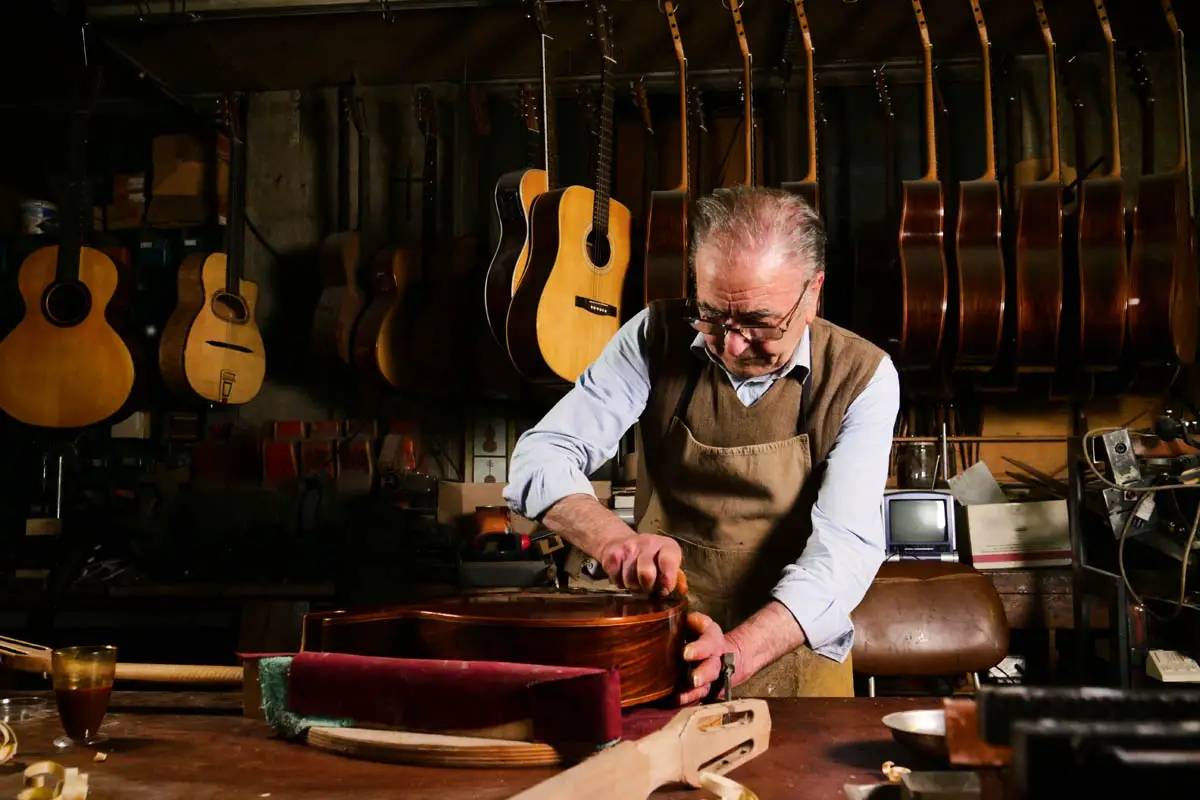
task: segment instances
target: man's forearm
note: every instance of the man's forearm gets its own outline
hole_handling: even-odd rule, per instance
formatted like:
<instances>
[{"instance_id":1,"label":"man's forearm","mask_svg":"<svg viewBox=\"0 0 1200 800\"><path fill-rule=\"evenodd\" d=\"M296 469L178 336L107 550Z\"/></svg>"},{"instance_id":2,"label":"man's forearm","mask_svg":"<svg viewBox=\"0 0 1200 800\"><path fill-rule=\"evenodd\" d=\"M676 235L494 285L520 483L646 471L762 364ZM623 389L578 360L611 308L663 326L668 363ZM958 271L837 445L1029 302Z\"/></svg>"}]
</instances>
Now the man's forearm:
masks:
<instances>
[{"instance_id":1,"label":"man's forearm","mask_svg":"<svg viewBox=\"0 0 1200 800\"><path fill-rule=\"evenodd\" d=\"M806 639L803 630L787 607L777 601L772 600L741 624L726 634L726 638L735 648L735 669L732 684L740 684L783 655L803 645Z\"/></svg>"},{"instance_id":2,"label":"man's forearm","mask_svg":"<svg viewBox=\"0 0 1200 800\"><path fill-rule=\"evenodd\" d=\"M594 497L584 494L571 494L557 501L548 510L542 520L544 525L590 556L597 557L602 548L616 539L632 535L633 530L611 510L602 504Z\"/></svg>"}]
</instances>

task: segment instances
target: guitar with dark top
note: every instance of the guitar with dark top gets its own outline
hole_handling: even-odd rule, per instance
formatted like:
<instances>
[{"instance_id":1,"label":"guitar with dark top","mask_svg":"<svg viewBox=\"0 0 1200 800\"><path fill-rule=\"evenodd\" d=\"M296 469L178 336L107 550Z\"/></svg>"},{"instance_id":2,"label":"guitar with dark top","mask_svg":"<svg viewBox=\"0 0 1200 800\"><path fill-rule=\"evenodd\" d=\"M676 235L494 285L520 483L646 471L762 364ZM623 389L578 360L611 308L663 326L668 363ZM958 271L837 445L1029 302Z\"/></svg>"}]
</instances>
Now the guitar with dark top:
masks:
<instances>
[{"instance_id":1,"label":"guitar with dark top","mask_svg":"<svg viewBox=\"0 0 1200 800\"><path fill-rule=\"evenodd\" d=\"M923 44L926 173L920 179L904 181L902 185L901 210L898 249L901 269L902 313L897 365L901 369L932 369L938 364L945 328L948 298L948 278L943 239L944 202L943 189L937 171L936 120L934 106L932 48L920 0L913 0L912 4Z\"/></svg>"},{"instance_id":2,"label":"guitar with dark top","mask_svg":"<svg viewBox=\"0 0 1200 800\"><path fill-rule=\"evenodd\" d=\"M687 297L688 287L689 255L688 210L690 193L689 178L690 169L687 59L685 55L672 0L664 0L664 8L673 42L679 73L680 131L680 182L674 189L651 191L646 223L647 230L644 269L644 302L648 304L659 299Z\"/></svg>"},{"instance_id":3,"label":"guitar with dark top","mask_svg":"<svg viewBox=\"0 0 1200 800\"><path fill-rule=\"evenodd\" d=\"M266 369L265 347L256 320L258 284L243 278L245 242L246 149L244 96L231 95L223 102L229 145L229 211L225 229L225 251L211 254L196 253L184 259L178 274L178 305L164 328L159 350L159 363L165 384L176 394L218 404L242 404L254 398L262 387Z\"/></svg>"},{"instance_id":4,"label":"guitar with dark top","mask_svg":"<svg viewBox=\"0 0 1200 800\"><path fill-rule=\"evenodd\" d=\"M366 129L360 88L356 86L339 88L338 183L338 232L326 238L322 244L320 254L323 288L315 311L313 331L314 344L319 353L331 350L345 363L352 364L354 328L366 304L366 292L362 278L374 252L372 243L368 241L367 223L370 217L369 133ZM358 143L356 226L350 230L349 149L350 120L353 120Z\"/></svg>"},{"instance_id":5,"label":"guitar with dark top","mask_svg":"<svg viewBox=\"0 0 1200 800\"><path fill-rule=\"evenodd\" d=\"M805 54L806 126L808 150L808 164L805 176L798 181L788 181L780 183L782 189L801 195L812 208L819 213L818 155L815 70L814 65L814 50L810 31L804 8L803 0L793 0L794 8Z\"/></svg>"},{"instance_id":6,"label":"guitar with dark top","mask_svg":"<svg viewBox=\"0 0 1200 800\"><path fill-rule=\"evenodd\" d=\"M1043 179L1026 183L1016 188L1018 199L1015 267L1017 316L1015 367L1019 373L1053 373L1058 360L1060 328L1063 304L1063 258L1062 254L1063 208L1061 176L1055 44L1042 0L1032 0L1041 28L1047 52L1048 78L1048 110L1050 137L1050 171Z\"/></svg>"},{"instance_id":7,"label":"guitar with dark top","mask_svg":"<svg viewBox=\"0 0 1200 800\"><path fill-rule=\"evenodd\" d=\"M522 113L527 129L538 143L537 156L530 161L541 166L513 171L502 175L495 188L495 206L500 228L500 239L486 275L484 293L485 311L492 336L501 347L507 349L507 317L512 298L527 268L530 250L530 231L532 204L537 197L557 186L555 99L549 45L552 40L545 12L544 0L533 0L533 17L539 36L541 63L541 113L539 119L536 96L522 89Z\"/></svg>"},{"instance_id":8,"label":"guitar with dark top","mask_svg":"<svg viewBox=\"0 0 1200 800\"><path fill-rule=\"evenodd\" d=\"M961 371L987 371L995 366L999 357L1003 330L1006 295L1005 265L1002 239L1003 221L1003 203L996 167L991 77L991 47L979 0L968 0L972 6L981 43L983 84L985 169L979 179L960 181L957 227L955 244L958 291L958 333L953 367Z\"/></svg>"},{"instance_id":9,"label":"guitar with dark top","mask_svg":"<svg viewBox=\"0 0 1200 800\"><path fill-rule=\"evenodd\" d=\"M18 288L25 307L19 324L0 341L0 408L15 419L30 425L47 428L77 428L108 420L122 409L133 390L136 374L133 358L125 342L105 317L118 286L119 272L112 259L84 243L84 231L90 229L92 209L87 190L87 148L92 99L96 87L85 89L84 103L72 113L69 132L69 189L64 197L58 244L39 248L24 259L18 273Z\"/></svg>"},{"instance_id":10,"label":"guitar with dark top","mask_svg":"<svg viewBox=\"0 0 1200 800\"><path fill-rule=\"evenodd\" d=\"M1177 161L1170 171L1143 175L1138 183L1131 256L1128 316L1128 343L1138 367L1136 385L1139 391L1151 392L1164 391L1174 382L1181 367L1195 361L1197 328L1197 278L1192 230L1193 204L1184 38L1175 18L1170 0L1162 0L1163 9L1173 37L1177 79L1176 106L1179 144Z\"/></svg>"},{"instance_id":11,"label":"guitar with dark top","mask_svg":"<svg viewBox=\"0 0 1200 800\"><path fill-rule=\"evenodd\" d=\"M623 283L630 264L631 215L627 207L610 196L613 130L614 60L610 18L604 6L593 4L593 29L600 48L602 95L595 189L574 185L541 194L533 204L531 232L532 246L527 269L515 291L507 318L507 345L514 367L530 381L573 382L597 357L620 327Z\"/></svg>"}]
</instances>

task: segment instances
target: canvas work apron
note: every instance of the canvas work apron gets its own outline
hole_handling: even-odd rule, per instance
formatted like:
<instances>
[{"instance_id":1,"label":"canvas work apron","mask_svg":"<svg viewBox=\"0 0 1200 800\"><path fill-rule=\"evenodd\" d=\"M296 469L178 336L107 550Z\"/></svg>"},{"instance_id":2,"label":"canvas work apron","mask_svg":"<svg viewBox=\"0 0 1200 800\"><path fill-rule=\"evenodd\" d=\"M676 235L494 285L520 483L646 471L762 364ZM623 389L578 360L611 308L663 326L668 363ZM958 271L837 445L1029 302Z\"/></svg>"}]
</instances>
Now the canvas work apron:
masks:
<instances>
[{"instance_id":1,"label":"canvas work apron","mask_svg":"<svg viewBox=\"0 0 1200 800\"><path fill-rule=\"evenodd\" d=\"M780 378L767 392L795 393L795 403L780 401L784 408L798 408L796 434L783 440L746 446L715 447L697 438L685 422L702 368L701 359L695 359L661 445L659 468L637 530L671 536L679 542L689 586L689 609L707 614L727 633L766 604L785 567L800 555L811 530L811 504L802 501L802 489L813 473L806 411L810 404L811 372L801 384L793 377ZM853 671L849 657L842 663L815 653L806 644L774 661L733 690L736 697L853 697ZM709 424L723 424L720 418Z\"/></svg>"}]
</instances>

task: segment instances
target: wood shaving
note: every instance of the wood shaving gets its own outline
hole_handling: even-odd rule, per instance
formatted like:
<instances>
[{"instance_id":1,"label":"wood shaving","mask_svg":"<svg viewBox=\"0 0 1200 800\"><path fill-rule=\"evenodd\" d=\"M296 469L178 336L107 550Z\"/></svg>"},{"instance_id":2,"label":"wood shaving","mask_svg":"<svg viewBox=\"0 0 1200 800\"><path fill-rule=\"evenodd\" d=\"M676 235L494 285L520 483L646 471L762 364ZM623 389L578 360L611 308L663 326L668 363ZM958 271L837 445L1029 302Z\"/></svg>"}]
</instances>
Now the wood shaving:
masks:
<instances>
[{"instance_id":1,"label":"wood shaving","mask_svg":"<svg viewBox=\"0 0 1200 800\"><path fill-rule=\"evenodd\" d=\"M66 768L56 762L42 761L30 765L24 772L25 788L17 796L16 800L86 800L88 793L88 773L81 773L76 767Z\"/></svg>"},{"instance_id":2,"label":"wood shaving","mask_svg":"<svg viewBox=\"0 0 1200 800\"><path fill-rule=\"evenodd\" d=\"M97 752L94 756L93 761L97 763L103 762L107 760L108 756L107 752Z\"/></svg>"},{"instance_id":3,"label":"wood shaving","mask_svg":"<svg viewBox=\"0 0 1200 800\"><path fill-rule=\"evenodd\" d=\"M8 763L15 755L17 751L18 742L16 734L11 727L4 723L0 723L0 765Z\"/></svg>"},{"instance_id":4,"label":"wood shaving","mask_svg":"<svg viewBox=\"0 0 1200 800\"><path fill-rule=\"evenodd\" d=\"M891 761L887 761L883 763L881 770L887 779L889 784L899 784L902 780L902 776L911 772L909 768L897 765Z\"/></svg>"}]
</instances>

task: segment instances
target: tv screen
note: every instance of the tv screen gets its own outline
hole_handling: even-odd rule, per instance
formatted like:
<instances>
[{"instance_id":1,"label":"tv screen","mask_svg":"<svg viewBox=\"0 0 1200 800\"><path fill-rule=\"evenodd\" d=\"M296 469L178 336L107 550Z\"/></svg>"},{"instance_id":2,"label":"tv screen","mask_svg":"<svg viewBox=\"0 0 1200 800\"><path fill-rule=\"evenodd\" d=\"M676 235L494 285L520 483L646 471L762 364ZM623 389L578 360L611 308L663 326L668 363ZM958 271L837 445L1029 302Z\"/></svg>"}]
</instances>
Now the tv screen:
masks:
<instances>
[{"instance_id":1,"label":"tv screen","mask_svg":"<svg viewBox=\"0 0 1200 800\"><path fill-rule=\"evenodd\" d=\"M889 501L889 539L892 544L941 544L947 541L946 503L938 499L897 499Z\"/></svg>"}]
</instances>

